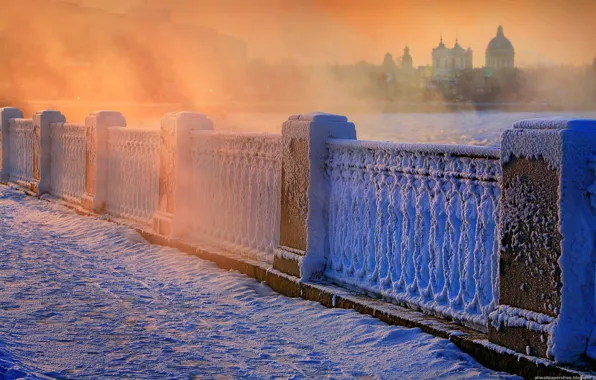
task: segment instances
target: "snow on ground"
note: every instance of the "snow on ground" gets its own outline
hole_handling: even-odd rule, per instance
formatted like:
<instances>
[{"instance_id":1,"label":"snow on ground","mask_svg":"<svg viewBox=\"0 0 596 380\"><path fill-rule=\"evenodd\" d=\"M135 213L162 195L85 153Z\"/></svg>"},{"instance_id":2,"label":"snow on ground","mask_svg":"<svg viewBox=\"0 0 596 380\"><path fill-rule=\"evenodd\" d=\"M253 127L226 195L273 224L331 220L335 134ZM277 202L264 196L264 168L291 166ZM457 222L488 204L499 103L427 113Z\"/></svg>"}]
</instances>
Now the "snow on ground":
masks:
<instances>
[{"instance_id":1,"label":"snow on ground","mask_svg":"<svg viewBox=\"0 0 596 380\"><path fill-rule=\"evenodd\" d=\"M93 378L321 378L495 378L508 376L485 369L450 342L413 329L389 326L375 319L348 310L328 309L316 303L280 296L261 284L240 274L219 269L214 264L169 248L149 245L131 229L94 218L79 216L61 206L28 197L14 190L0 188L0 378L28 377Z\"/></svg>"}]
</instances>

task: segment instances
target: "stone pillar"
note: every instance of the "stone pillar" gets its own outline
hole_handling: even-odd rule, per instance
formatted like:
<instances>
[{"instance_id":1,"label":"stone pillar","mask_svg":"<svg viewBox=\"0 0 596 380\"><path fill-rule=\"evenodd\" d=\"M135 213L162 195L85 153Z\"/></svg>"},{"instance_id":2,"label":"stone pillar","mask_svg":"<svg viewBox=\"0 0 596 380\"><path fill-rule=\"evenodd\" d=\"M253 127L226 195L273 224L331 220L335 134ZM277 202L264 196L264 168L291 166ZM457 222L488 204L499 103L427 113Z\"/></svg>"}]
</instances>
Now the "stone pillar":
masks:
<instances>
[{"instance_id":1,"label":"stone pillar","mask_svg":"<svg viewBox=\"0 0 596 380\"><path fill-rule=\"evenodd\" d=\"M154 220L154 232L167 236L183 236L187 220L190 216L184 206L184 196L189 193L191 163L190 152L190 132L194 130L213 130L213 122L204 114L185 112L167 114L161 121L161 138L158 211Z\"/></svg>"},{"instance_id":2,"label":"stone pillar","mask_svg":"<svg viewBox=\"0 0 596 380\"><path fill-rule=\"evenodd\" d=\"M590 336L596 325L595 305L596 227L596 120L533 119L519 122L503 134L501 149L502 189L500 228L501 238L499 253L499 306L489 317L489 341L528 355L546 357L561 363L572 363L580 359L590 345Z\"/></svg>"},{"instance_id":3,"label":"stone pillar","mask_svg":"<svg viewBox=\"0 0 596 380\"><path fill-rule=\"evenodd\" d=\"M9 179L9 175L11 167L11 162L9 154L10 150L9 149L10 144L9 133L8 128L10 119L17 118L23 118L23 114L19 109L10 107L5 107L0 109L0 114L1 132L0 139L1 137L2 161L1 181L6 183Z\"/></svg>"},{"instance_id":4,"label":"stone pillar","mask_svg":"<svg viewBox=\"0 0 596 380\"><path fill-rule=\"evenodd\" d=\"M34 128L40 132L39 173L37 192L39 195L50 192L51 188L51 123L65 123L65 118L59 111L46 110L42 111L36 112L33 119Z\"/></svg>"},{"instance_id":5,"label":"stone pillar","mask_svg":"<svg viewBox=\"0 0 596 380\"><path fill-rule=\"evenodd\" d=\"M326 141L331 138L348 139L356 139L356 132L354 124L349 122L345 116L320 113L291 116L282 126L282 164L280 242L274 256L273 268L306 281L321 274L325 267L329 249L328 238L328 209L330 185L325 168L325 162L328 156Z\"/></svg>"},{"instance_id":6,"label":"stone pillar","mask_svg":"<svg viewBox=\"0 0 596 380\"><path fill-rule=\"evenodd\" d=\"M108 161L109 155L107 143L109 127L126 127L126 121L121 113L113 111L101 111L90 114L86 117L85 124L87 129L86 166L85 192L82 198L82 206L87 210L99 213L104 212L108 186L107 179Z\"/></svg>"}]
</instances>

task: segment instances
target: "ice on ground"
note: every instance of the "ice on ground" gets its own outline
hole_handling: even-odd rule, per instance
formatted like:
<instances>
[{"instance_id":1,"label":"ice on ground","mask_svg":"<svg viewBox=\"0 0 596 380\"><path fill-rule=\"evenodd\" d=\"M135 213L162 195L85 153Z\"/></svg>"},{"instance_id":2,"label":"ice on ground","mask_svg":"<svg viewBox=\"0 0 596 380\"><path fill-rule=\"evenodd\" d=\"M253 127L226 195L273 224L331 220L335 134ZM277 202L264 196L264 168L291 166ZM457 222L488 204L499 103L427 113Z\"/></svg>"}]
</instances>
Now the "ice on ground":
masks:
<instances>
[{"instance_id":1,"label":"ice on ground","mask_svg":"<svg viewBox=\"0 0 596 380\"><path fill-rule=\"evenodd\" d=\"M509 376L484 368L450 342L413 329L391 326L349 310L328 309L314 302L280 296L256 281L240 274L219 269L213 264L170 248L149 245L130 229L93 218L79 216L61 206L25 196L13 190L0 188L0 377L14 378L73 377L100 378L184 378L221 376L255 378L363 378L497 378Z\"/></svg>"}]
</instances>

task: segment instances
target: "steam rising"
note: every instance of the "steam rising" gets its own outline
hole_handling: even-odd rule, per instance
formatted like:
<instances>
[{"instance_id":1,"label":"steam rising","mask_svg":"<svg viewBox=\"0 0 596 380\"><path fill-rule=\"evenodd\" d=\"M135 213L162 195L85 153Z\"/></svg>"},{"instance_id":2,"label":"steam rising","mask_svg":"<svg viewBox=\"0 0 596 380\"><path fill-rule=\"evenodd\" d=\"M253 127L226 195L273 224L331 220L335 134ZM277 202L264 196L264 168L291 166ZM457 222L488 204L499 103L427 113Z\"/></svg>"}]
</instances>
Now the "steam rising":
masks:
<instances>
[{"instance_id":1,"label":"steam rising","mask_svg":"<svg viewBox=\"0 0 596 380\"><path fill-rule=\"evenodd\" d=\"M155 119L165 113L180 110L194 110L214 114L222 112L255 111L297 112L319 110L338 112L380 113L394 110L391 105L401 102L400 111L426 111L419 103L428 104L428 94L397 83L397 97L388 99L384 73L381 64L384 52L392 50L398 66L401 49L409 41L416 66L426 64L443 23L439 21L436 12L429 12L428 5L404 1L383 5L377 1L366 7L355 2L311 1L296 3L267 0L244 1L140 0L3 0L0 24L0 104L20 107L28 114L43 108L58 108L71 120L81 120L87 113L98 108L110 108L120 110L129 118ZM515 87L516 93L504 100L535 100L584 106L592 97L595 74L587 66L575 68L536 68L523 75ZM486 28L486 37L492 36L496 23L483 17L477 6L465 11L473 15L474 25ZM476 50L474 65L482 66L483 52ZM585 46L589 38L574 39L577 46ZM581 2L582 15L593 5ZM438 111L445 106L436 103L429 110ZM589 26L577 27L576 33L587 32ZM510 29L515 45L515 26ZM392 16L395 20L390 29L387 25ZM545 9L553 8L551 2L545 2ZM529 10L520 6L520 15ZM416 20L421 21L417 27L411 24ZM438 12L445 5L436 5Z\"/></svg>"}]
</instances>

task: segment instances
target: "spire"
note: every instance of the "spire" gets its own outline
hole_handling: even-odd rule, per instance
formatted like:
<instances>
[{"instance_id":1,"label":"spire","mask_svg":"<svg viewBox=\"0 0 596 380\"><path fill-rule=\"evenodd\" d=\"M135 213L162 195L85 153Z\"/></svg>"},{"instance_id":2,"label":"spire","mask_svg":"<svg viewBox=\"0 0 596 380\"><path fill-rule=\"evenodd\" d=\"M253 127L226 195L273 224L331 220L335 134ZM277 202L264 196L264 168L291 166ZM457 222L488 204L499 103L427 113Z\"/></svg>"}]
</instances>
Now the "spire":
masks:
<instances>
[{"instance_id":1,"label":"spire","mask_svg":"<svg viewBox=\"0 0 596 380\"><path fill-rule=\"evenodd\" d=\"M442 33L441 31L440 39L440 43L438 47L439 48L444 48L445 46L443 42L443 38Z\"/></svg>"},{"instance_id":2,"label":"spire","mask_svg":"<svg viewBox=\"0 0 596 380\"><path fill-rule=\"evenodd\" d=\"M502 36L504 35L503 28L500 24L498 27L497 34L497 36Z\"/></svg>"},{"instance_id":3,"label":"spire","mask_svg":"<svg viewBox=\"0 0 596 380\"><path fill-rule=\"evenodd\" d=\"M461 47L458 42L458 34L456 34L456 38L454 46L454 48L461 48Z\"/></svg>"}]
</instances>

